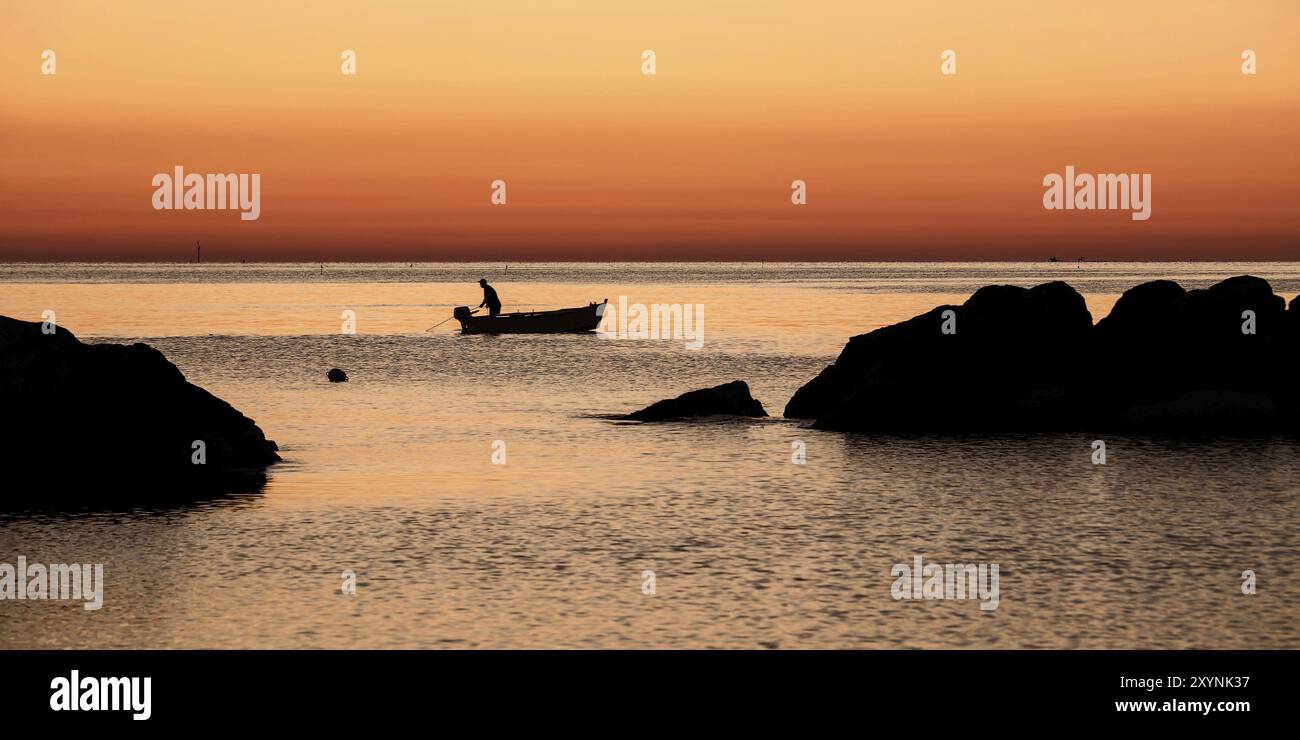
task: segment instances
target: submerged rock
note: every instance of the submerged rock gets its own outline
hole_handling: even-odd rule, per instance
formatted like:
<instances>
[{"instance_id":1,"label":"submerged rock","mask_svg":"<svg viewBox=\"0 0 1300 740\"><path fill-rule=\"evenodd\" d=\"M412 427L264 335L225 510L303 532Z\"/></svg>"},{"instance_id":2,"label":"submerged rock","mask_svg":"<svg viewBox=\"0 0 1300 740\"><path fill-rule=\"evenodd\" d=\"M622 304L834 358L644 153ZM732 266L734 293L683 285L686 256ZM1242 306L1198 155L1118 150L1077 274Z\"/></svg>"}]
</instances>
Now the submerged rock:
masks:
<instances>
[{"instance_id":1,"label":"submerged rock","mask_svg":"<svg viewBox=\"0 0 1300 740\"><path fill-rule=\"evenodd\" d=\"M328 380L335 383L348 381L348 376L345 371L338 368L332 368L327 373Z\"/></svg>"},{"instance_id":2,"label":"submerged rock","mask_svg":"<svg viewBox=\"0 0 1300 740\"><path fill-rule=\"evenodd\" d=\"M719 386L687 392L673 399L659 401L646 408L627 415L625 419L641 421L659 421L717 415L727 415L753 417L764 417L768 416L761 403L752 397L748 385L743 381L737 380Z\"/></svg>"},{"instance_id":3,"label":"submerged rock","mask_svg":"<svg viewBox=\"0 0 1300 740\"><path fill-rule=\"evenodd\" d=\"M275 443L250 419L211 393L186 381L182 373L157 350L144 344L84 344L63 327L43 334L41 324L0 316L0 406L6 410L0 430L0 461L8 471L22 471L41 484L26 489L27 496L73 496L91 501L136 490L166 488L180 498L192 494L190 488L221 484L241 476L257 476L267 466L280 460ZM22 490L10 486L7 497Z\"/></svg>"},{"instance_id":4,"label":"submerged rock","mask_svg":"<svg viewBox=\"0 0 1300 740\"><path fill-rule=\"evenodd\" d=\"M1027 289L1001 285L982 288L961 306L942 306L916 318L851 339L835 363L797 391L785 409L786 417L815 420L814 427L844 431L925 432L1091 430L1230 432L1300 429L1300 400L1293 378L1300 337L1295 300L1289 310L1264 279L1240 275L1203 290L1186 291L1171 280L1152 281L1132 288L1119 299L1109 315L1093 326L1081 295L1060 281Z\"/></svg>"}]
</instances>

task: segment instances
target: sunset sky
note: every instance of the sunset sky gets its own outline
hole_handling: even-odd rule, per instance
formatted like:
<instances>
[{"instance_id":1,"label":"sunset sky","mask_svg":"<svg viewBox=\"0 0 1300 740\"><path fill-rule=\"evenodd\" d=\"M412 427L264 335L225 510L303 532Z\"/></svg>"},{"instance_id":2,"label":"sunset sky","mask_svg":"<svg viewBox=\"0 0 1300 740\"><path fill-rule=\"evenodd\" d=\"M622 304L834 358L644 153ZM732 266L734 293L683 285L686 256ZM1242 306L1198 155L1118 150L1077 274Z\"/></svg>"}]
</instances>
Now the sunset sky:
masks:
<instances>
[{"instance_id":1,"label":"sunset sky","mask_svg":"<svg viewBox=\"0 0 1300 740\"><path fill-rule=\"evenodd\" d=\"M187 260L197 238L210 260L840 259L1300 259L1300 2L1282 1L907 2L755 0L364 2L63 2L8 3L0 26L0 260ZM1151 173L1152 218L1133 222L1126 211L1049 211L1042 208L1043 177L1070 165L1082 172ZM178 165L198 173L261 173L261 218L243 222L236 211L154 211L152 177ZM807 181L808 205L791 205L791 180ZM508 204L491 205L490 182L507 182ZM357 75L340 73L345 48L357 52ZM957 75L940 75L941 53L957 54ZM1240 72L1245 48L1257 53L1258 75ZM42 50L57 53L57 74L42 75ZM657 75L642 75L641 53L656 52Z\"/></svg>"}]
</instances>

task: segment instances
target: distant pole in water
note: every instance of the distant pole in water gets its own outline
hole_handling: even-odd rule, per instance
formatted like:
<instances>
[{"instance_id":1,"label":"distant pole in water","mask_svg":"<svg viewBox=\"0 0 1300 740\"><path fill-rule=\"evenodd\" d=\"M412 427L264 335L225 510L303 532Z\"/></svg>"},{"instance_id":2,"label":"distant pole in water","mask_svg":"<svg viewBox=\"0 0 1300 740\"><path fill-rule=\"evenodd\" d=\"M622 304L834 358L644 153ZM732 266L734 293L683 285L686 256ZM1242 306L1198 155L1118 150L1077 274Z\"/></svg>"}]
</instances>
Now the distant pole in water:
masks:
<instances>
[{"instance_id":1,"label":"distant pole in water","mask_svg":"<svg viewBox=\"0 0 1300 740\"><path fill-rule=\"evenodd\" d=\"M200 242L196 239L196 263L201 263L201 246Z\"/></svg>"}]
</instances>

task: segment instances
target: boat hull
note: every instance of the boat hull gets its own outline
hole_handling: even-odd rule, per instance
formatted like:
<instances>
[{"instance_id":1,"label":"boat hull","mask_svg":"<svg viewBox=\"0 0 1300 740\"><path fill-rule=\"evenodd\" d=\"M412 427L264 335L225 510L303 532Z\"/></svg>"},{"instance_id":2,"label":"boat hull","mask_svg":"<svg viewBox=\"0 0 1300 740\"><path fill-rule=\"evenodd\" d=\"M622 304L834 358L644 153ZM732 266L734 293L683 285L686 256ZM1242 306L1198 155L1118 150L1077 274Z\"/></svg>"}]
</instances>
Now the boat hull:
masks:
<instances>
[{"instance_id":1,"label":"boat hull","mask_svg":"<svg viewBox=\"0 0 1300 740\"><path fill-rule=\"evenodd\" d=\"M468 308L457 308L455 318L461 323L461 334L569 333L593 332L599 325L608 301L582 307L549 311L519 312L503 314L494 317L488 316L469 315Z\"/></svg>"}]
</instances>

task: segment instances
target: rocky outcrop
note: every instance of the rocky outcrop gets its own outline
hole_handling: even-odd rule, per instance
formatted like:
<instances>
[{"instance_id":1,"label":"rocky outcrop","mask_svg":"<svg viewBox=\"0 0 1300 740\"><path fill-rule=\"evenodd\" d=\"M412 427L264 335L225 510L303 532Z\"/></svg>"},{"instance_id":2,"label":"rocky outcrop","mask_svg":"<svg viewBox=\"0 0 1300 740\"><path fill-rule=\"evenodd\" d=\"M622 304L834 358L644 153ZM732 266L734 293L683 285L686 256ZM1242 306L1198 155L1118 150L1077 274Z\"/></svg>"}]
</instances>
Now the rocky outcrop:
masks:
<instances>
[{"instance_id":1,"label":"rocky outcrop","mask_svg":"<svg viewBox=\"0 0 1300 740\"><path fill-rule=\"evenodd\" d=\"M851 339L835 363L796 393L784 411L787 417L817 419L817 427L856 431L954 431L1053 427L1060 423L1074 399L1064 391L1080 382L1079 356L1093 326L1084 299L1066 283L1054 282L1028 289L1011 286L983 287L961 306L941 306L916 318Z\"/></svg>"},{"instance_id":2,"label":"rocky outcrop","mask_svg":"<svg viewBox=\"0 0 1300 740\"><path fill-rule=\"evenodd\" d=\"M646 408L623 417L628 420L643 421L662 421L696 417L722 415L753 417L764 417L768 416L761 403L752 397L748 385L743 381L737 380L719 386L687 392L673 399L659 401Z\"/></svg>"},{"instance_id":3,"label":"rocky outcrop","mask_svg":"<svg viewBox=\"0 0 1300 740\"><path fill-rule=\"evenodd\" d=\"M1224 399L1264 395L1275 406L1286 406L1289 389L1283 363L1296 338L1288 332L1285 301L1274 294L1266 280L1251 276L1238 276L1201 290L1184 291L1177 284L1165 281L1140 285L1124 293L1109 316L1098 323L1088 359L1091 377L1088 399L1098 423L1145 430L1155 419L1130 408L1167 404L1183 398L1181 417L1194 426L1186 396L1200 392L1229 392ZM1197 403L1208 413L1204 423L1212 425L1226 410ZM1202 393L1191 398L1209 398Z\"/></svg>"},{"instance_id":4,"label":"rocky outcrop","mask_svg":"<svg viewBox=\"0 0 1300 740\"><path fill-rule=\"evenodd\" d=\"M341 369L337 368L332 368L327 373L327 378L331 383L347 382L349 379L347 373Z\"/></svg>"},{"instance_id":5,"label":"rocky outcrop","mask_svg":"<svg viewBox=\"0 0 1300 740\"><path fill-rule=\"evenodd\" d=\"M6 470L30 473L40 485L24 485L28 495L50 496L74 494L89 501L130 490L169 489L186 496L188 487L219 485L240 475L254 475L278 460L277 447L254 422L227 403L187 381L177 367L149 345L84 344L63 327L45 334L41 324L0 317L0 405L5 411L0 433L0 458Z\"/></svg>"},{"instance_id":6,"label":"rocky outcrop","mask_svg":"<svg viewBox=\"0 0 1300 740\"><path fill-rule=\"evenodd\" d=\"M1081 295L1059 281L1028 289L1005 286L983 287L961 306L941 306L922 316L851 339L835 363L795 393L784 413L789 418L815 419L815 427L846 431L921 432L1095 430L1231 432L1297 429L1300 403L1293 378L1300 338L1296 300L1289 309L1261 278L1240 275L1203 290L1187 291L1172 281L1153 281L1129 289L1094 327Z\"/></svg>"}]
</instances>

